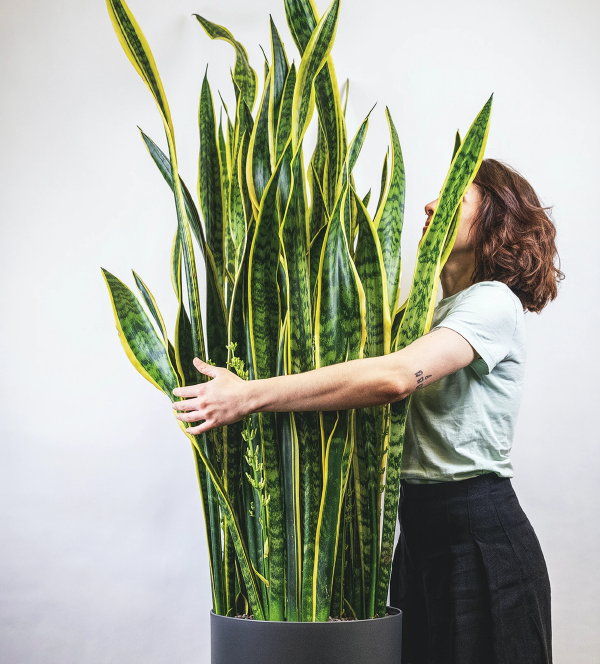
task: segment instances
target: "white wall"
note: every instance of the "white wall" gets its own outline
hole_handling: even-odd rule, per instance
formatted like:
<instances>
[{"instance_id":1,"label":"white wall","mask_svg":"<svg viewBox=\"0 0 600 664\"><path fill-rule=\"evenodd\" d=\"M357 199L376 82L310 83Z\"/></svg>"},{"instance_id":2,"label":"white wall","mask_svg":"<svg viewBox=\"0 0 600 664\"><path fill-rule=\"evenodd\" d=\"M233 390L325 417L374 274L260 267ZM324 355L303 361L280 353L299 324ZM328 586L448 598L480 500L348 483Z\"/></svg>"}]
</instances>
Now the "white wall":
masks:
<instances>
[{"instance_id":1,"label":"white wall","mask_svg":"<svg viewBox=\"0 0 600 664\"><path fill-rule=\"evenodd\" d=\"M3 662L21 663L208 662L210 590L203 521L191 451L170 413L170 403L133 370L119 345L100 265L133 284L130 268L135 268L154 291L171 330L176 306L169 282L168 256L175 220L172 197L147 154L135 124L164 146L164 134L154 102L120 49L103 2L23 0L3 6L0 30L2 86L1 261L2 390L0 488L2 539L0 550L0 647ZM446 172L456 129L464 133L489 95L494 92L492 123L486 155L508 161L530 180L545 204L553 205L562 267L567 276L558 298L539 315L528 314L529 358L525 390L514 447L515 489L541 540L552 580L555 662L587 664L598 661L598 509L597 356L592 346L600 323L594 290L599 280L597 213L598 171L598 5L590 0L566 2L531 0L395 3L378 0L343 0L334 57L340 83L350 77L349 130L352 135L373 103L378 102L356 174L360 187L377 192L382 159L388 140L383 108L388 105L398 128L406 162L408 191L402 284L409 287L426 202L436 197ZM234 55L224 42L211 42L191 15L194 11L229 27L247 47L254 66L262 73L260 43L268 50L268 12L272 14L292 58L299 59L286 26L282 1L230 2L131 0L131 7L151 43L171 103L183 176L195 191L198 93L207 61L213 90L219 89L232 107L233 95L228 74Z\"/></svg>"}]
</instances>

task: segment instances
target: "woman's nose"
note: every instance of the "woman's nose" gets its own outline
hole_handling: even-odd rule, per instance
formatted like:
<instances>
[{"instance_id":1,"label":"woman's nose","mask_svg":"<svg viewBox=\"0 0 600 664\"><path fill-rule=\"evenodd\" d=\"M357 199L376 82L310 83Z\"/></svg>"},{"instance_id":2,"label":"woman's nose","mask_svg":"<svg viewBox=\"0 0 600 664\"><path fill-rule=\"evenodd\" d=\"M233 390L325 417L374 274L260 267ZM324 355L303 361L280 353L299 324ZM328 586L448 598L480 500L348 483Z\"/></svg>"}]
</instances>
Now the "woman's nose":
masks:
<instances>
[{"instance_id":1,"label":"woman's nose","mask_svg":"<svg viewBox=\"0 0 600 664\"><path fill-rule=\"evenodd\" d=\"M430 202L426 204L424 209L427 216L432 216L437 206L438 199L434 199L436 200Z\"/></svg>"}]
</instances>

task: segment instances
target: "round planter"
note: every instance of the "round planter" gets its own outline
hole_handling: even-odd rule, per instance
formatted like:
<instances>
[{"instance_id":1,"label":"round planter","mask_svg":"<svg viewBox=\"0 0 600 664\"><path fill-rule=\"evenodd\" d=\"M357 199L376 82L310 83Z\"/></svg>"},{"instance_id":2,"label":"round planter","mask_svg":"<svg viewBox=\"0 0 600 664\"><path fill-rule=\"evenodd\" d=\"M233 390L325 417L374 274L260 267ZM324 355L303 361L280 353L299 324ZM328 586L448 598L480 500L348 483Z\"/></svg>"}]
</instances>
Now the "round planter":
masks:
<instances>
[{"instance_id":1,"label":"round planter","mask_svg":"<svg viewBox=\"0 0 600 664\"><path fill-rule=\"evenodd\" d=\"M222 616L210 611L211 633L211 664L367 664L374 663L401 664L402 611L388 606L389 615L381 618L348 621L318 622L266 621Z\"/></svg>"}]
</instances>

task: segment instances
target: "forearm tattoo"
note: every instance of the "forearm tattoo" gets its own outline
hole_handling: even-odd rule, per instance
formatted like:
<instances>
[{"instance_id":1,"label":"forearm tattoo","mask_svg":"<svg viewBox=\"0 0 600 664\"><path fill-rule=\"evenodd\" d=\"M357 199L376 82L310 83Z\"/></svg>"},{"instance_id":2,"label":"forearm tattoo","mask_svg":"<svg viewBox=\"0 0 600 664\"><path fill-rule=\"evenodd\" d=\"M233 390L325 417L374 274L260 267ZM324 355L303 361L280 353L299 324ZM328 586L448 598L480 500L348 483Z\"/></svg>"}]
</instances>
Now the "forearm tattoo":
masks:
<instances>
[{"instance_id":1,"label":"forearm tattoo","mask_svg":"<svg viewBox=\"0 0 600 664\"><path fill-rule=\"evenodd\" d=\"M419 369L415 374L417 384L416 389L421 389L426 386L426 381L433 376L430 374L425 376L423 371ZM435 327L431 329L425 334L431 334L442 329L439 327Z\"/></svg>"},{"instance_id":2,"label":"forearm tattoo","mask_svg":"<svg viewBox=\"0 0 600 664\"><path fill-rule=\"evenodd\" d=\"M416 378L417 384L417 385L416 389L420 389L426 386L426 383L427 379L431 378L431 374L424 376L422 370L419 370L414 374Z\"/></svg>"}]
</instances>

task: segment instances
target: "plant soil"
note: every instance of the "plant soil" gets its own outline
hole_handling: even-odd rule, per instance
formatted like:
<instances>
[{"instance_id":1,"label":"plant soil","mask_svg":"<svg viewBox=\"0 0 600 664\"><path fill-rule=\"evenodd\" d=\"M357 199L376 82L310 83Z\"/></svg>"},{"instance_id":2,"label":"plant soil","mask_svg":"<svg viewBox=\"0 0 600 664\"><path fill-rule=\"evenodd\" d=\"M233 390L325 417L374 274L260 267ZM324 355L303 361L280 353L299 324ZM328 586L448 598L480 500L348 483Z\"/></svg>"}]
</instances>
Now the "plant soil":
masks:
<instances>
[{"instance_id":1,"label":"plant soil","mask_svg":"<svg viewBox=\"0 0 600 664\"><path fill-rule=\"evenodd\" d=\"M330 615L327 622L350 621L356 620L355 618L349 617L343 618L331 617ZM237 618L253 620L254 616L251 614L239 614L233 617ZM386 612L386 616L391 614Z\"/></svg>"}]
</instances>

